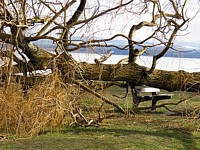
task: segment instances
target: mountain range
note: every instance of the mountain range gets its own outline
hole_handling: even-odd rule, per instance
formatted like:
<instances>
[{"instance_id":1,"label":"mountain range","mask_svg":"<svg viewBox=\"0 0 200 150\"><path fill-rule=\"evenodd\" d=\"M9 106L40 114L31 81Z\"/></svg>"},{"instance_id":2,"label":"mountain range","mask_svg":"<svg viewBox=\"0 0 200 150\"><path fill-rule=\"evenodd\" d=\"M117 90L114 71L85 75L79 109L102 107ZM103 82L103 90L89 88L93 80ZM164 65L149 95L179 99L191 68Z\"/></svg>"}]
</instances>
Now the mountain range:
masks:
<instances>
[{"instance_id":1,"label":"mountain range","mask_svg":"<svg viewBox=\"0 0 200 150\"><path fill-rule=\"evenodd\" d=\"M200 58L200 43L186 42L184 43L177 43L177 44L173 46L173 50L171 47L168 51L164 56L165 57L170 57L189 58ZM81 48L78 50L72 52L86 53L85 52L89 53L93 53L104 54L111 49L113 50L115 56L116 55L128 55L128 50L121 50L115 47L95 47L91 48L87 47L89 48ZM39 46L41 48L46 49L49 51L50 51L56 48L56 45L51 42L53 41L47 40L40 40L36 42L33 43ZM162 51L162 49L165 47L161 46L155 46L157 47L152 47L147 50L146 53L142 54L145 56L150 56L155 55ZM112 40L109 44L116 45L119 47L124 47L127 43L127 41L121 40ZM141 50L141 47L137 46L134 47Z\"/></svg>"}]
</instances>

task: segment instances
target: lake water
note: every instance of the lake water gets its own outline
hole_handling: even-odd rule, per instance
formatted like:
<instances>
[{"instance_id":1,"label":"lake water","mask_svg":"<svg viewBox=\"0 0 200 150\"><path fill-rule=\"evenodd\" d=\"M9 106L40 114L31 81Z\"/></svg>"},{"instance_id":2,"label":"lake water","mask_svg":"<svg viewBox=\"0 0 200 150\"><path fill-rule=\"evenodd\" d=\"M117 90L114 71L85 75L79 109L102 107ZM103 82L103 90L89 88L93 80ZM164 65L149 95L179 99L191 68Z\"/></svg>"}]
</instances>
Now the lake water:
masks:
<instances>
[{"instance_id":1,"label":"lake water","mask_svg":"<svg viewBox=\"0 0 200 150\"><path fill-rule=\"evenodd\" d=\"M156 69L166 70L170 71L174 71L183 70L189 72L200 72L200 59L186 58L165 57L161 57L157 62ZM97 60L100 56L101 55L90 53L71 53L74 59L78 61L78 62L82 62L84 61L90 63L94 63L94 59L97 58ZM143 66L150 67L151 67L152 61L152 57L148 56L141 56L137 59L136 63ZM104 62L104 64L115 64L124 58L128 58L128 56L126 55L112 55L109 59Z\"/></svg>"}]
</instances>

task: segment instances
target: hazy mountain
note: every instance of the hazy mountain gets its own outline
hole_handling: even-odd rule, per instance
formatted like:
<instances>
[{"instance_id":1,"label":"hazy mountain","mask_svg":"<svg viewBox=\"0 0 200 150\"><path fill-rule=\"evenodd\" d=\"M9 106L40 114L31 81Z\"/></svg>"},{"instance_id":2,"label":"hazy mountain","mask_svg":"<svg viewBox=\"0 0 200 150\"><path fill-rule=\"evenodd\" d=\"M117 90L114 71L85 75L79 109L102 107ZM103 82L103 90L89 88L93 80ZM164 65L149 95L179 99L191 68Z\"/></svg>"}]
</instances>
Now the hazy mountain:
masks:
<instances>
[{"instance_id":1,"label":"hazy mountain","mask_svg":"<svg viewBox=\"0 0 200 150\"><path fill-rule=\"evenodd\" d=\"M172 57L191 58L200 58L200 43L195 43L189 42L187 43L176 43L178 44L174 45L174 49L170 49L164 56L165 57ZM105 53L109 50L111 49L113 50L115 55L128 55L128 50L121 50L117 48L113 47L96 47L92 48L81 48L80 50L74 51L72 52L76 52L85 53L85 52L92 53L104 54ZM52 50L56 48L56 45L49 40L39 40L41 41L33 42L38 46L47 50ZM157 54L162 51L163 47L161 46L156 46L158 47L149 48L146 53L142 54L145 56L151 56ZM126 41L118 40L112 40L109 44L117 45L119 47L124 47L127 43ZM141 47L137 46L136 47L136 48L141 49Z\"/></svg>"}]
</instances>

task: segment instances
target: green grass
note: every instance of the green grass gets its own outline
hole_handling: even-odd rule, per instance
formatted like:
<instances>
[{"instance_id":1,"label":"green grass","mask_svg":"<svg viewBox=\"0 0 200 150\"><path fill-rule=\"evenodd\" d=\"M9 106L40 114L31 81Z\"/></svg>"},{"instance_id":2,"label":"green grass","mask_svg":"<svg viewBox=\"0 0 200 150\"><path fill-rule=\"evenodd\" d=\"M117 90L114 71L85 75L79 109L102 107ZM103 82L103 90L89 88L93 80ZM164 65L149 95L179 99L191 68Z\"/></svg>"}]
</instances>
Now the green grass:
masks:
<instances>
[{"instance_id":1,"label":"green grass","mask_svg":"<svg viewBox=\"0 0 200 150\"><path fill-rule=\"evenodd\" d=\"M52 130L38 136L28 138L24 138L19 139L11 137L6 141L0 141L0 149L66 149L70 150L77 149L128 149L141 150L145 149L150 150L173 150L177 149L184 150L195 150L200 149L200 132L195 132L199 122L196 123L196 126L192 121L185 117L179 116L165 116L158 114L139 114L135 116L126 117L120 116L112 118L105 120L99 128L93 127L68 127L66 126L62 128Z\"/></svg>"},{"instance_id":2,"label":"green grass","mask_svg":"<svg viewBox=\"0 0 200 150\"><path fill-rule=\"evenodd\" d=\"M122 149L145 150L200 150L200 120L195 120L187 116L166 116L166 109L162 108L157 109L157 112L146 111L142 111L134 115L128 116L122 115L113 111L113 107L105 105L105 109L112 110L103 115L112 116L107 119L104 119L99 128L93 127L65 126L55 129L46 130L43 134L36 136L25 138L21 138L13 137L12 135L8 136L6 140L0 140L0 150L15 149L27 149L48 150L50 149L59 150L68 149L66 150L99 149L105 149L120 150ZM171 108L180 110L180 108L184 109L199 105L199 100L200 96L193 98L177 107L173 106ZM96 97L85 97L83 103L87 109L92 106L95 107L101 104L101 101L93 100ZM125 108L131 107L131 98L129 93L127 98L122 100L122 99L113 98L111 99ZM175 97L169 101L177 102L182 98L191 96L191 93L185 93L175 92ZM114 88L107 91L108 97L112 93L122 93L122 90ZM147 106L151 105L151 102L141 103L141 106ZM159 104L162 103L167 101L160 101Z\"/></svg>"}]
</instances>

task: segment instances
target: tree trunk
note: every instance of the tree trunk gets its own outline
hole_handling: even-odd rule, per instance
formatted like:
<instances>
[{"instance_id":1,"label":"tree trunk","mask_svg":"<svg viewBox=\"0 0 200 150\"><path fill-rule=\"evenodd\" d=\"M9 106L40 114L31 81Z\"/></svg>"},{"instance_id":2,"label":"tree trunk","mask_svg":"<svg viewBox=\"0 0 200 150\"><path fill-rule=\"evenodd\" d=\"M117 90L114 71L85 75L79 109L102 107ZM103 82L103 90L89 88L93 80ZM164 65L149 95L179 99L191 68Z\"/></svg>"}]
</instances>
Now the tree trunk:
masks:
<instances>
[{"instance_id":1,"label":"tree trunk","mask_svg":"<svg viewBox=\"0 0 200 150\"><path fill-rule=\"evenodd\" d=\"M69 53L64 53L58 57L43 50L39 48L32 44L28 44L25 46L21 46L24 50L25 54L29 54L30 62L33 66L31 66L35 69L42 69L52 67L52 62L54 58L57 62L58 67L62 73L64 78L68 78L68 79L72 78L77 79L94 80L107 81L125 81L129 83L133 83L135 85L144 85L151 86L163 89L170 91L182 90L183 91L188 90L186 91L198 92L200 89L200 73L190 73L183 71L174 71L154 70L154 73L148 74L149 68L144 67L140 66L133 62L132 63L124 64L89 64L84 62L82 63L78 63L70 57Z\"/></svg>"},{"instance_id":2,"label":"tree trunk","mask_svg":"<svg viewBox=\"0 0 200 150\"><path fill-rule=\"evenodd\" d=\"M85 78L83 79L90 80L111 81L124 81L135 84L136 85L144 85L151 86L163 89L169 91L179 91L179 90L183 91L187 91L198 92L200 89L200 73L190 73L183 71L172 71L156 70L151 74L147 74L147 72L148 68L141 66L140 66L135 63L123 64L125 65L117 64L89 64L84 62L78 64L79 68L79 70L74 70L75 72L71 71L76 67L73 65L69 65L69 63L64 63L66 64L60 63L59 67L63 75L69 77L69 78L80 79Z\"/></svg>"}]
</instances>

